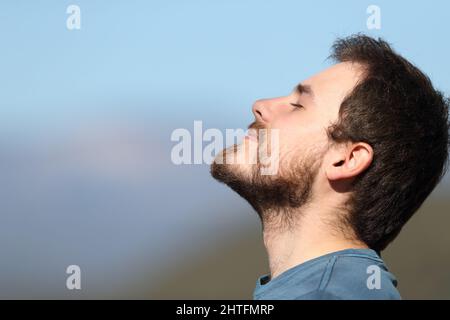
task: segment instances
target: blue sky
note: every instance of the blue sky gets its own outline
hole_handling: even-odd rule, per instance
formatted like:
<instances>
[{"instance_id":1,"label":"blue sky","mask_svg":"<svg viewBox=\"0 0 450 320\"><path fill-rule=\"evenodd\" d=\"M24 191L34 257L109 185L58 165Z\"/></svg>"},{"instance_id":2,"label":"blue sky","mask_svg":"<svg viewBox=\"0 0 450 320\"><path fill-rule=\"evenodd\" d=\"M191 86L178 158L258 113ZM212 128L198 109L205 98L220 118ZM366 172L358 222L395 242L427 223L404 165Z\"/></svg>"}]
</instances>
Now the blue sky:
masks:
<instances>
[{"instance_id":1,"label":"blue sky","mask_svg":"<svg viewBox=\"0 0 450 320\"><path fill-rule=\"evenodd\" d=\"M249 122L251 103L255 98L286 94L295 83L324 68L330 45L336 37L361 32L384 37L402 53L429 74L440 89L449 90L450 84L445 70L449 70L450 43L446 40L448 27L446 20L450 7L448 1L418 1L412 5L410 1L219 1L89 1L2 1L0 13L0 37L2 41L2 53L0 83L2 91L1 121L10 128L22 131L25 127L46 126L50 120L70 123L86 116L148 116L150 121L154 120L171 125L171 119L201 119L215 124L222 119L229 125L242 126ZM81 10L81 30L69 31L66 27L66 9L69 4L78 4ZM366 28L367 8L371 3L381 7L382 29L370 31ZM234 116L237 112L243 115L239 119Z\"/></svg>"}]
</instances>

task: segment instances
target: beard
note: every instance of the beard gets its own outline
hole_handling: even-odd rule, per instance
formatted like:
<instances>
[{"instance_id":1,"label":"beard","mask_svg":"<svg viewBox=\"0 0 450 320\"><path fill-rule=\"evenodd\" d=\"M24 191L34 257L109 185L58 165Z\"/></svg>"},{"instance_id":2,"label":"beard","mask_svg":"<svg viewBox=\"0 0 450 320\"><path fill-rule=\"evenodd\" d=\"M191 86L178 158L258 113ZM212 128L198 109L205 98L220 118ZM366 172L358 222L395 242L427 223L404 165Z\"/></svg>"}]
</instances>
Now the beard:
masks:
<instances>
[{"instance_id":1,"label":"beard","mask_svg":"<svg viewBox=\"0 0 450 320\"><path fill-rule=\"evenodd\" d=\"M247 201L258 214L264 226L268 224L275 224L280 227L291 227L296 220L300 208L309 202L311 198L313 184L321 163L318 159L321 158L318 152L302 155L300 151L289 152L283 156L279 156L279 169L277 173L272 175L261 175L263 165L257 158L256 163L231 164L226 162L225 157L234 156L238 153L247 151L250 146L243 143L226 149L219 154L211 165L210 171L213 178L227 185ZM249 129L257 129L264 128L262 124L256 122L249 126ZM265 141L258 141L258 150Z\"/></svg>"}]
</instances>

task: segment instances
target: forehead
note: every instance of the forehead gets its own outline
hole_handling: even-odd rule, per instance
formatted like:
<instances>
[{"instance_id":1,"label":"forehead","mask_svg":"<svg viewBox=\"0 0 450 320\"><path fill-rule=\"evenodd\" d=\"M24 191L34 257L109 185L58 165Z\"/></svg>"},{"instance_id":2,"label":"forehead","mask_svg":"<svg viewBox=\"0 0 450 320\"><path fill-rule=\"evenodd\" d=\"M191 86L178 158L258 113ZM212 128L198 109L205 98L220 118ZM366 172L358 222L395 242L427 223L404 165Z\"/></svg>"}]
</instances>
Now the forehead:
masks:
<instances>
[{"instance_id":1,"label":"forehead","mask_svg":"<svg viewBox=\"0 0 450 320\"><path fill-rule=\"evenodd\" d=\"M309 78L301 83L305 85L310 85L314 93L315 104L319 105L325 105L329 108L335 109L339 107L345 96L351 92L363 75L363 66L357 63L347 62L343 62L334 65Z\"/></svg>"}]
</instances>

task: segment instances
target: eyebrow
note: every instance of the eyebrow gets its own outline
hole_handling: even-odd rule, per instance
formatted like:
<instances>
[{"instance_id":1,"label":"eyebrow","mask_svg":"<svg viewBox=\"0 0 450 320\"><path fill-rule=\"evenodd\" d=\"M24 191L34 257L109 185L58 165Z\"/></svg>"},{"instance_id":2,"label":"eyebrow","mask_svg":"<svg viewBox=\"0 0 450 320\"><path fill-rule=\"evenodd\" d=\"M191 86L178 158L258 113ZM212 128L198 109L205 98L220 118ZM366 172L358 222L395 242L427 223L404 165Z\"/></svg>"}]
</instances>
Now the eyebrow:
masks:
<instances>
[{"instance_id":1,"label":"eyebrow","mask_svg":"<svg viewBox=\"0 0 450 320\"><path fill-rule=\"evenodd\" d=\"M300 84L297 85L295 89L296 89L297 93L302 94L306 94L311 96L314 97L314 94L310 85L304 85L300 83Z\"/></svg>"}]
</instances>

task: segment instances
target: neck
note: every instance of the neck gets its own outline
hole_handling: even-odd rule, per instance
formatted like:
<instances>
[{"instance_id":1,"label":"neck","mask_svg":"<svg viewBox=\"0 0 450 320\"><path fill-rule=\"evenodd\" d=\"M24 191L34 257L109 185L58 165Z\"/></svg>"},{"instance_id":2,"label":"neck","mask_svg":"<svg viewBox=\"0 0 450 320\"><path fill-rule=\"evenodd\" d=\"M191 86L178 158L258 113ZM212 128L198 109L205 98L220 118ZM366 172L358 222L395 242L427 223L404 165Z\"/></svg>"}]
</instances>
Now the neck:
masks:
<instances>
[{"instance_id":1,"label":"neck","mask_svg":"<svg viewBox=\"0 0 450 320\"><path fill-rule=\"evenodd\" d=\"M271 217L270 222L266 219L263 219L263 234L264 242L268 255L271 279L276 277L285 271L307 261L326 254L346 249L357 248L368 248L365 244L354 237L346 236L346 232L333 227L333 223L336 219L336 210L326 210L322 204L320 207L309 204L307 208L302 207L298 210L302 212L289 212L290 217L296 217L295 219L291 219L288 225L285 220L287 213L281 210L277 212L264 212L264 216Z\"/></svg>"}]
</instances>

